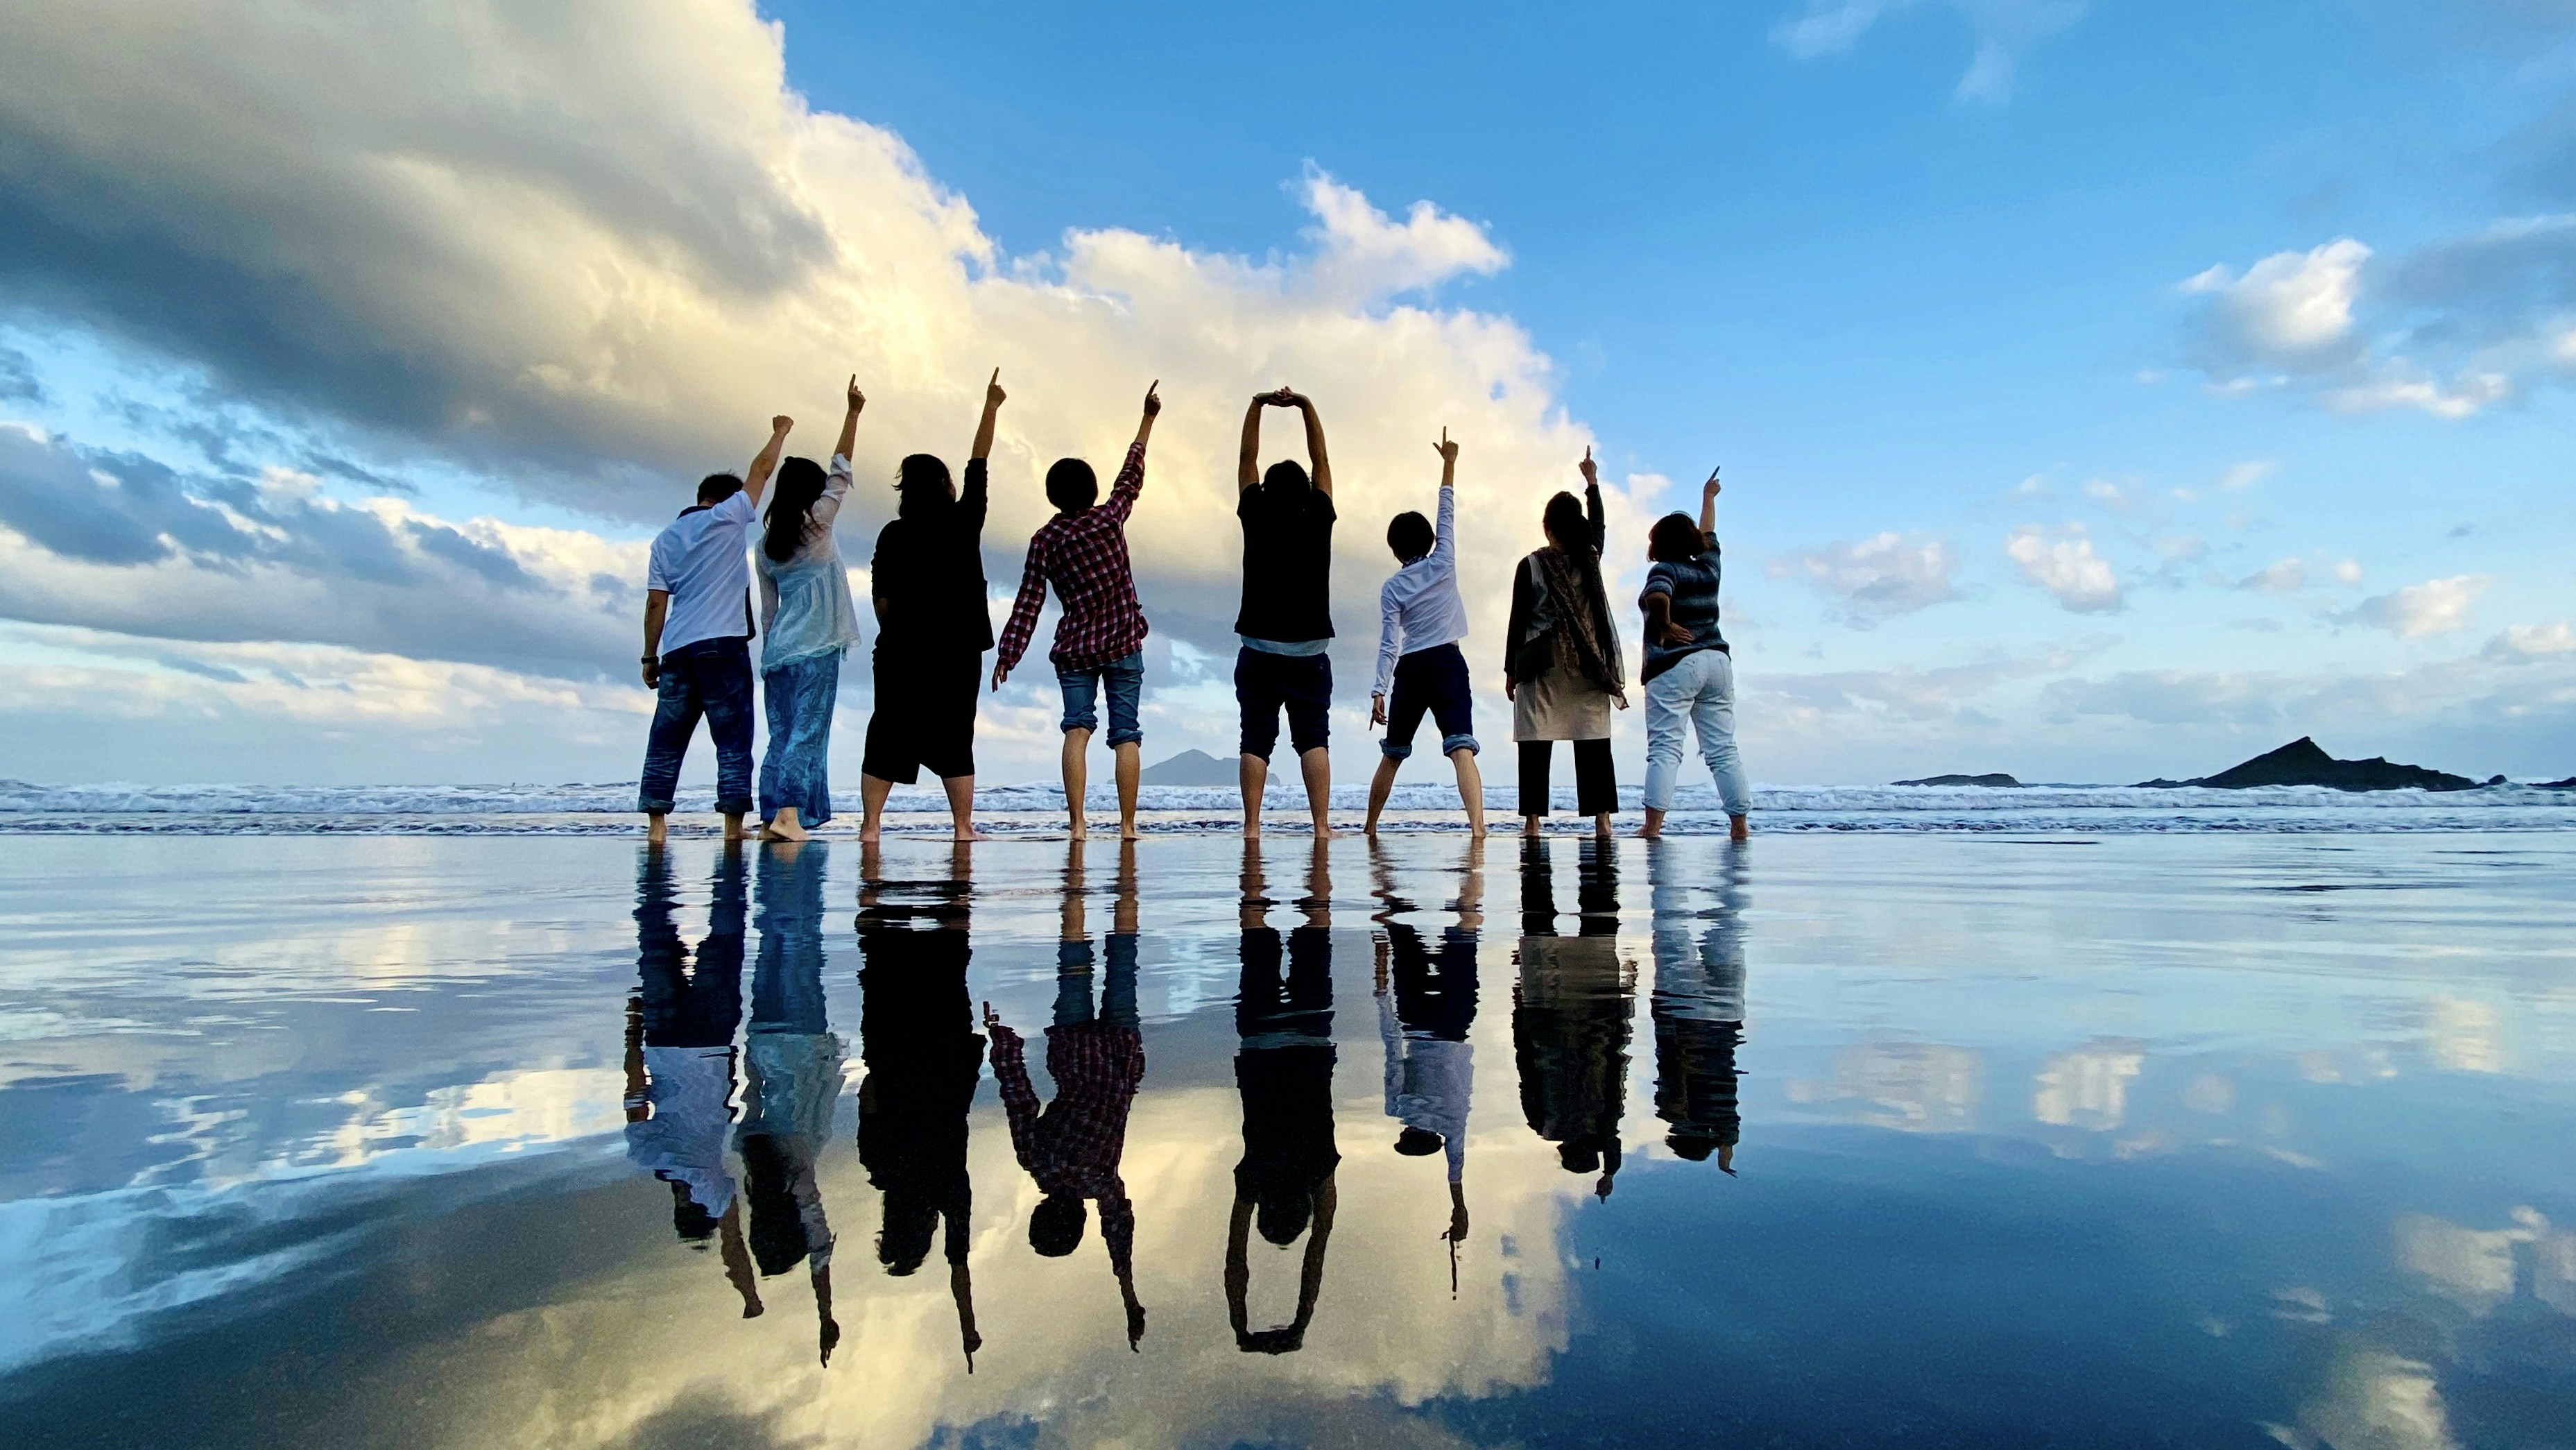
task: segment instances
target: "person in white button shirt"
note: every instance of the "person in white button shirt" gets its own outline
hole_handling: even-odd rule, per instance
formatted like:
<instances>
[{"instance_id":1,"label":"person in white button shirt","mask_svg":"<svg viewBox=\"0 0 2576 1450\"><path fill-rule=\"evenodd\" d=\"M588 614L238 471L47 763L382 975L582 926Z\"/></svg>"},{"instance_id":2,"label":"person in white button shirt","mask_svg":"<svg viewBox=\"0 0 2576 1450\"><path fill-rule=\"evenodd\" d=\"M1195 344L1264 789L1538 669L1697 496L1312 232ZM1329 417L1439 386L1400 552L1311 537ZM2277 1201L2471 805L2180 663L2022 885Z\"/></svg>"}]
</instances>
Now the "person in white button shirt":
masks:
<instances>
[{"instance_id":1,"label":"person in white button shirt","mask_svg":"<svg viewBox=\"0 0 2576 1450\"><path fill-rule=\"evenodd\" d=\"M865 400L853 375L847 388L847 409L828 472L809 459L794 456L781 463L756 561L760 578L764 639L761 664L768 737L758 788L764 840L802 840L831 817L826 757L844 655L861 638L857 612L834 536L834 524L852 483L849 456Z\"/></svg>"},{"instance_id":2,"label":"person in white button shirt","mask_svg":"<svg viewBox=\"0 0 2576 1450\"><path fill-rule=\"evenodd\" d=\"M751 809L752 684L748 650L752 624L744 549L748 531L758 518L757 504L776 466L793 419L777 415L771 436L744 477L711 474L698 485L697 503L664 529L650 547L641 680L659 694L639 787L639 809L648 815L648 840L662 843L680 769L700 717L705 717L718 754L717 809L725 816L725 839L742 839L742 816Z\"/></svg>"},{"instance_id":3,"label":"person in white button shirt","mask_svg":"<svg viewBox=\"0 0 2576 1450\"><path fill-rule=\"evenodd\" d=\"M1381 590L1381 635L1371 709L1371 724L1388 726L1380 765L1370 787L1365 829L1373 837L1402 761L1408 757L1424 712L1431 713L1441 733L1441 750L1454 762L1459 790L1473 837L1486 835L1483 792L1472 719L1472 690L1467 665L1456 644L1469 633L1456 582L1453 484L1458 445L1448 439L1445 428L1437 450L1443 463L1436 528L1412 510L1399 515L1389 524L1387 540L1402 565Z\"/></svg>"}]
</instances>

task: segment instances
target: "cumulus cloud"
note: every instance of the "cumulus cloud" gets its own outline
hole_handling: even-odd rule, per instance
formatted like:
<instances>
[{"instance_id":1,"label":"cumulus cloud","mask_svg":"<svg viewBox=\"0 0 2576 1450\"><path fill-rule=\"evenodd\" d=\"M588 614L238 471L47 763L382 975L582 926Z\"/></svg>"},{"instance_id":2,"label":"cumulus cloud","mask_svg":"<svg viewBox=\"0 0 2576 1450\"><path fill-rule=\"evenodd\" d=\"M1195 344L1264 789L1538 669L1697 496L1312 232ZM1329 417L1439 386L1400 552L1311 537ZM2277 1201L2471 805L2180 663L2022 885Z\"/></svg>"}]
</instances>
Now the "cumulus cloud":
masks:
<instances>
[{"instance_id":1,"label":"cumulus cloud","mask_svg":"<svg viewBox=\"0 0 2576 1450\"><path fill-rule=\"evenodd\" d=\"M2053 531L2036 524L2018 526L2006 537L2005 550L2027 580L2050 592L2064 608L2077 613L2116 613L2124 604L2121 587L2112 566L2096 552L2087 530L2080 524L2068 523Z\"/></svg>"},{"instance_id":2,"label":"cumulus cloud","mask_svg":"<svg viewBox=\"0 0 2576 1450\"><path fill-rule=\"evenodd\" d=\"M2182 283L2184 292L2209 298L2203 318L2205 342L2223 364L2310 373L2354 361L2361 348L2352 313L2371 248L2345 237L2305 252L2282 252L2262 259L2240 275L2224 265L2214 266Z\"/></svg>"},{"instance_id":3,"label":"cumulus cloud","mask_svg":"<svg viewBox=\"0 0 2576 1450\"><path fill-rule=\"evenodd\" d=\"M990 367L1012 388L995 454L988 571L999 589L1017 576L1016 546L1047 514L1036 479L1061 454L1115 460L1147 381L1161 377L1166 406L1130 539L1156 634L1225 651L1235 603L1233 449L1246 397L1286 382L1317 398L1330 434L1343 528L1334 608L1355 663L1385 568L1375 520L1431 502L1438 429L1463 442L1459 479L1483 500L1458 521L1471 623L1481 639L1499 636L1511 561L1537 542L1536 514L1593 438L1557 402L1551 362L1510 319L1442 303L1438 288L1501 270L1508 254L1480 225L1420 201L1391 214L1315 167L1291 183L1310 220L1298 250L1256 260L1116 228L1069 232L1045 254L1008 257L894 132L812 107L785 83L785 33L744 0L271 6L223 14L162 0L84 16L40 8L13 22L0 69L0 284L46 305L42 326L102 333L202 372L208 390L400 455L457 463L539 500L638 525L667 519L700 473L742 465L777 410L804 419L790 447L822 452L842 379L857 371L871 393L856 465L872 481L914 449L962 450ZM370 503L290 505L250 477L232 492L118 460L120 489L17 502L5 609L37 618L188 637L312 639L576 673L630 654L632 598L593 618L591 575L627 581L632 567L572 563L589 544L528 538ZM463 592L449 622L343 592L367 582L339 553L394 571L370 587ZM889 510L891 492L863 482L843 532L863 539ZM1638 480L1609 487L1614 532L1636 533ZM1273 420L1269 454L1297 448Z\"/></svg>"},{"instance_id":4,"label":"cumulus cloud","mask_svg":"<svg viewBox=\"0 0 2576 1450\"><path fill-rule=\"evenodd\" d=\"M624 675L633 644L644 551L583 532L437 518L392 498L351 505L320 495L311 480L283 473L252 481L187 477L148 458L83 449L70 441L0 429L0 615L23 620L196 641L302 641L576 679Z\"/></svg>"},{"instance_id":5,"label":"cumulus cloud","mask_svg":"<svg viewBox=\"0 0 2576 1450\"><path fill-rule=\"evenodd\" d=\"M2414 639L2455 632L2468 626L2473 605L2493 585L2492 575L2462 575L2433 580L2366 599L2353 609L2334 616L2337 620L2386 630L2402 639Z\"/></svg>"},{"instance_id":6,"label":"cumulus cloud","mask_svg":"<svg viewBox=\"0 0 2576 1450\"><path fill-rule=\"evenodd\" d=\"M1834 542L1767 563L1769 578L1798 578L1837 600L1838 613L1860 628L1960 597L1954 583L1957 561L1954 550L1946 541L1889 531L1855 542Z\"/></svg>"},{"instance_id":7,"label":"cumulus cloud","mask_svg":"<svg viewBox=\"0 0 2576 1450\"><path fill-rule=\"evenodd\" d=\"M2020 55L2038 40L2071 26L2084 14L2084 0L1949 0L1949 6L1967 20L1975 36L1976 49L1955 90L1959 98L2000 104L2011 96ZM1772 39L1796 58L1809 59L1850 51L1884 16L1910 8L1915 0L1807 0L1802 9L1781 17L1772 28Z\"/></svg>"},{"instance_id":8,"label":"cumulus cloud","mask_svg":"<svg viewBox=\"0 0 2576 1450\"><path fill-rule=\"evenodd\" d=\"M2488 641L2482 652L2487 659L2504 663L2523 663L2576 652L2576 628L2565 620L2546 624L2511 626Z\"/></svg>"}]
</instances>

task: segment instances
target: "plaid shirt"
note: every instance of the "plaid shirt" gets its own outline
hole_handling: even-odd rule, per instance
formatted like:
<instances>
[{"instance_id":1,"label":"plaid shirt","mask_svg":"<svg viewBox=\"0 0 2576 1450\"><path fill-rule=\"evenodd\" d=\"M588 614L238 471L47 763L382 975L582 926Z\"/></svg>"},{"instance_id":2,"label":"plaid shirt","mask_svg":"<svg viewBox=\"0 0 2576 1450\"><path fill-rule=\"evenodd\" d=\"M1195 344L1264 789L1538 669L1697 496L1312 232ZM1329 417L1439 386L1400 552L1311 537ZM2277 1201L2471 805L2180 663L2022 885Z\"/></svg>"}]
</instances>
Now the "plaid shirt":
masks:
<instances>
[{"instance_id":1,"label":"plaid shirt","mask_svg":"<svg viewBox=\"0 0 2576 1450\"><path fill-rule=\"evenodd\" d=\"M999 648L998 663L1005 671L1016 667L1031 640L1048 584L1052 583L1063 609L1049 657L1058 670L1093 670L1139 651L1148 631L1135 590L1124 527L1141 489L1146 444L1133 443L1107 501L1079 513L1058 515L1032 536L1018 593Z\"/></svg>"},{"instance_id":2,"label":"plaid shirt","mask_svg":"<svg viewBox=\"0 0 2576 1450\"><path fill-rule=\"evenodd\" d=\"M1128 1113L1145 1071L1141 1037L1134 1029L1095 1022L1047 1029L1047 1067L1057 1086L1056 1099L1042 1110L1025 1066L1023 1044L1015 1034L995 1033L991 1058L1018 1160L1046 1195L1069 1193L1100 1201L1102 1231L1115 1268L1123 1277L1129 1270L1135 1215L1119 1172Z\"/></svg>"}]
</instances>

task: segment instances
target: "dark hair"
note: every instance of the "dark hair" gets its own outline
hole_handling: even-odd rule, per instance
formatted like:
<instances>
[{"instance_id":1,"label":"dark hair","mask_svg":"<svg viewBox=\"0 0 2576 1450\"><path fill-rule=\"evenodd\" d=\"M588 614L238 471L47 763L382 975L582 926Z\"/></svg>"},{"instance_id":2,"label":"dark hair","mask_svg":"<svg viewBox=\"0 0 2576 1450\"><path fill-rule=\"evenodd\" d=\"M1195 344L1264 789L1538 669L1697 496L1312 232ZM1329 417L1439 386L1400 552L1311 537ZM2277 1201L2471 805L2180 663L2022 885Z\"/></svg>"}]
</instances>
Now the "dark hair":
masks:
<instances>
[{"instance_id":1,"label":"dark hair","mask_svg":"<svg viewBox=\"0 0 2576 1450\"><path fill-rule=\"evenodd\" d=\"M956 495L951 474L945 462L933 455L918 453L903 457L899 465L896 482L900 497L899 512L907 517L954 501Z\"/></svg>"},{"instance_id":2,"label":"dark hair","mask_svg":"<svg viewBox=\"0 0 2576 1450\"><path fill-rule=\"evenodd\" d=\"M744 1196L750 1207L749 1247L760 1273L766 1277L783 1273L806 1258L810 1248L792 1185L793 1168L775 1137L765 1134L743 1137L739 1146L745 1170Z\"/></svg>"},{"instance_id":3,"label":"dark hair","mask_svg":"<svg viewBox=\"0 0 2576 1450\"><path fill-rule=\"evenodd\" d=\"M790 456L777 467L764 536L763 553L775 563L789 560L804 542L804 530L814 504L821 498L827 481L823 469L811 459Z\"/></svg>"},{"instance_id":4,"label":"dark hair","mask_svg":"<svg viewBox=\"0 0 2576 1450\"><path fill-rule=\"evenodd\" d=\"M1598 1147L1583 1138L1564 1142L1559 1145L1558 1154L1561 1166L1570 1173L1583 1174L1594 1173L1600 1169L1602 1160Z\"/></svg>"},{"instance_id":5,"label":"dark hair","mask_svg":"<svg viewBox=\"0 0 2576 1450\"><path fill-rule=\"evenodd\" d=\"M687 1182L656 1171L671 1187L673 1194L673 1223L676 1234L684 1242L701 1244L715 1235L718 1225L717 1219L695 1201Z\"/></svg>"},{"instance_id":6,"label":"dark hair","mask_svg":"<svg viewBox=\"0 0 2576 1450\"><path fill-rule=\"evenodd\" d=\"M1261 1236L1268 1242L1283 1248L1292 1245L1308 1227L1314 1207L1314 1194L1304 1190L1285 1190L1266 1195L1257 1202L1256 1223Z\"/></svg>"},{"instance_id":7,"label":"dark hair","mask_svg":"<svg viewBox=\"0 0 2576 1450\"><path fill-rule=\"evenodd\" d=\"M1444 1140L1440 1134L1407 1125L1400 1133L1394 1144L1395 1151L1404 1156L1425 1156L1439 1151L1444 1145Z\"/></svg>"},{"instance_id":8,"label":"dark hair","mask_svg":"<svg viewBox=\"0 0 2576 1450\"><path fill-rule=\"evenodd\" d=\"M1543 513L1543 525L1552 542L1568 552L1589 556L1591 552L1591 533L1590 522L1583 503L1573 493L1560 491L1546 503Z\"/></svg>"},{"instance_id":9,"label":"dark hair","mask_svg":"<svg viewBox=\"0 0 2576 1450\"><path fill-rule=\"evenodd\" d=\"M1030 1245L1038 1254L1048 1257L1064 1257L1074 1252L1084 1237L1087 1212L1083 1199L1077 1195L1067 1193L1048 1196L1033 1210L1029 1228Z\"/></svg>"},{"instance_id":10,"label":"dark hair","mask_svg":"<svg viewBox=\"0 0 2576 1450\"><path fill-rule=\"evenodd\" d=\"M731 473L714 473L703 478L698 486L696 497L698 504L705 506L720 502L743 489L743 479Z\"/></svg>"},{"instance_id":11,"label":"dark hair","mask_svg":"<svg viewBox=\"0 0 2576 1450\"><path fill-rule=\"evenodd\" d=\"M1271 465L1264 473L1261 485L1267 494L1275 499L1284 499L1302 494L1311 487L1311 480L1305 468L1293 460L1283 459Z\"/></svg>"},{"instance_id":12,"label":"dark hair","mask_svg":"<svg viewBox=\"0 0 2576 1450\"><path fill-rule=\"evenodd\" d=\"M1676 511L1663 516L1651 526L1649 534L1649 559L1658 562L1683 562L1693 559L1706 548L1706 538L1690 515Z\"/></svg>"},{"instance_id":13,"label":"dark hair","mask_svg":"<svg viewBox=\"0 0 2576 1450\"><path fill-rule=\"evenodd\" d=\"M1045 493L1051 503L1062 513L1077 513L1091 506L1099 496L1096 476L1090 465L1078 458L1064 458L1051 465L1045 479Z\"/></svg>"},{"instance_id":14,"label":"dark hair","mask_svg":"<svg viewBox=\"0 0 2576 1450\"><path fill-rule=\"evenodd\" d=\"M1389 523L1386 536L1389 547L1402 563L1409 564L1427 556L1436 545L1436 534L1430 522L1418 511L1406 511L1395 516Z\"/></svg>"},{"instance_id":15,"label":"dark hair","mask_svg":"<svg viewBox=\"0 0 2576 1450\"><path fill-rule=\"evenodd\" d=\"M1676 1128L1667 1137L1667 1146L1681 1159L1697 1162L1706 1161L1720 1142L1714 1131L1706 1128L1696 1127L1688 1129Z\"/></svg>"}]
</instances>

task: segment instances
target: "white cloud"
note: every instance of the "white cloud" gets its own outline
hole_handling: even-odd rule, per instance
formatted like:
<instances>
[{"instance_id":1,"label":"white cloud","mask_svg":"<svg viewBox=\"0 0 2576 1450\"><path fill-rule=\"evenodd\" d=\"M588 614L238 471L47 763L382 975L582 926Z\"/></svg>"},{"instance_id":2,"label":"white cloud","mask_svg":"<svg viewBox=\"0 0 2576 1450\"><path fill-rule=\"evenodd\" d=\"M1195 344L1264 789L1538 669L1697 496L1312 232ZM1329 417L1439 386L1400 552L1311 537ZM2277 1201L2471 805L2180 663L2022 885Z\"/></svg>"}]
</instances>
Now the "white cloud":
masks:
<instances>
[{"instance_id":1,"label":"white cloud","mask_svg":"<svg viewBox=\"0 0 2576 1450\"><path fill-rule=\"evenodd\" d=\"M2403 640L2452 633L2468 626L2473 605L2493 585L2492 575L2462 575L2428 581L2364 600L2352 610L2335 616L2339 620L2385 629Z\"/></svg>"},{"instance_id":2,"label":"white cloud","mask_svg":"<svg viewBox=\"0 0 2576 1450\"><path fill-rule=\"evenodd\" d=\"M2252 487L2278 472L2278 463L2266 460L2248 460L2231 466L2219 477L2218 486L2225 490L2240 490Z\"/></svg>"},{"instance_id":3,"label":"white cloud","mask_svg":"<svg viewBox=\"0 0 2576 1450\"><path fill-rule=\"evenodd\" d=\"M2338 583L2348 586L2357 585L2363 577L2364 570L2356 559L2346 558L2335 565L2333 569L2334 576Z\"/></svg>"},{"instance_id":4,"label":"white cloud","mask_svg":"<svg viewBox=\"0 0 2576 1450\"><path fill-rule=\"evenodd\" d=\"M2303 589L2307 582L2305 565L2298 558L2285 558L2274 563L2240 581L2236 587L2259 592L2278 594L2291 594Z\"/></svg>"},{"instance_id":5,"label":"white cloud","mask_svg":"<svg viewBox=\"0 0 2576 1450\"><path fill-rule=\"evenodd\" d=\"M1355 661L1385 572L1379 522L1432 501L1429 442L1448 427L1465 488L1532 490L1519 505L1461 510L1462 581L1478 638L1500 635L1512 560L1535 543L1543 487L1569 485L1591 433L1562 411L1551 362L1509 318L1441 304L1432 289L1503 268L1507 253L1478 225L1420 201L1391 215L1316 168L1291 184L1312 218L1299 252L1247 259L1117 228L1068 232L1049 254L1011 258L891 130L814 108L785 84L785 33L744 0L585 0L535 9L495 3L213 12L166 0L111 26L42 7L13 22L0 66L0 205L12 213L12 265L109 331L202 369L216 396L270 396L411 455L426 447L552 503L640 523L669 517L700 473L743 464L774 411L802 419L791 447L824 450L842 378L859 372L872 399L858 436L861 491L844 522L854 556L887 510L894 458L919 447L963 451L984 377L997 362L1012 393L996 451L987 572L1006 590L1019 544L1047 513L1036 479L1061 454L1115 461L1147 380L1161 377L1166 406L1130 539L1156 634L1224 647L1238 589L1230 479L1244 399L1286 382L1316 398L1329 431L1343 518L1335 613ZM79 585L133 601L91 621L148 634L186 627L180 596L97 575ZM1610 488L1614 534L1634 541L1640 516L1626 487ZM1298 447L1274 416L1265 452Z\"/></svg>"},{"instance_id":6,"label":"white cloud","mask_svg":"<svg viewBox=\"0 0 2576 1450\"><path fill-rule=\"evenodd\" d=\"M2084 0L1949 0L1949 5L1967 20L1975 35L1976 49L1955 90L1959 98L1993 104L2010 99L2020 55L2034 42L2074 24L2085 11ZM1887 15L1910 8L1915 0L1806 0L1802 9L1779 18L1770 31L1773 41L1801 60L1848 52Z\"/></svg>"},{"instance_id":7,"label":"white cloud","mask_svg":"<svg viewBox=\"0 0 2576 1450\"><path fill-rule=\"evenodd\" d=\"M1797 578L1838 599L1844 616L1862 627L1960 597L1953 583L1958 560L1947 541L1888 531L1857 542L1835 542L1767 563L1766 571L1771 578Z\"/></svg>"},{"instance_id":8,"label":"white cloud","mask_svg":"<svg viewBox=\"0 0 2576 1450\"><path fill-rule=\"evenodd\" d=\"M2486 658L2503 663L2524 663L2543 658L2576 652L2576 628L2565 620L2546 624L2511 626L2488 641L2482 652Z\"/></svg>"},{"instance_id":9,"label":"white cloud","mask_svg":"<svg viewBox=\"0 0 2576 1450\"><path fill-rule=\"evenodd\" d=\"M2053 531L2036 524L2019 526L2006 537L2005 550L2027 579L2051 593L2063 607L2076 613L2115 613L2125 602L2112 565L2098 555L2085 527L2070 522Z\"/></svg>"},{"instance_id":10,"label":"white cloud","mask_svg":"<svg viewBox=\"0 0 2576 1450\"><path fill-rule=\"evenodd\" d=\"M2131 510L2132 498L2116 483L2107 479L2096 478L2085 482L2082 490L2087 499L2107 511L2125 514Z\"/></svg>"},{"instance_id":11,"label":"white cloud","mask_svg":"<svg viewBox=\"0 0 2576 1450\"><path fill-rule=\"evenodd\" d=\"M2328 406L2339 413L2362 414L2411 408L2445 419L2462 419L2513 394L2511 377L2499 372L2466 372L2447 383L2415 373L2401 365L2386 368L2374 376L2352 384L2327 390L2323 396Z\"/></svg>"},{"instance_id":12,"label":"white cloud","mask_svg":"<svg viewBox=\"0 0 2576 1450\"><path fill-rule=\"evenodd\" d=\"M2209 343L2230 362L2305 372L2347 362L2359 348L2352 311L2371 248L2345 237L2305 252L2281 252L2261 259L2240 276L2221 264L2207 269L2182 283L2182 291L2210 298L2205 319Z\"/></svg>"}]
</instances>

